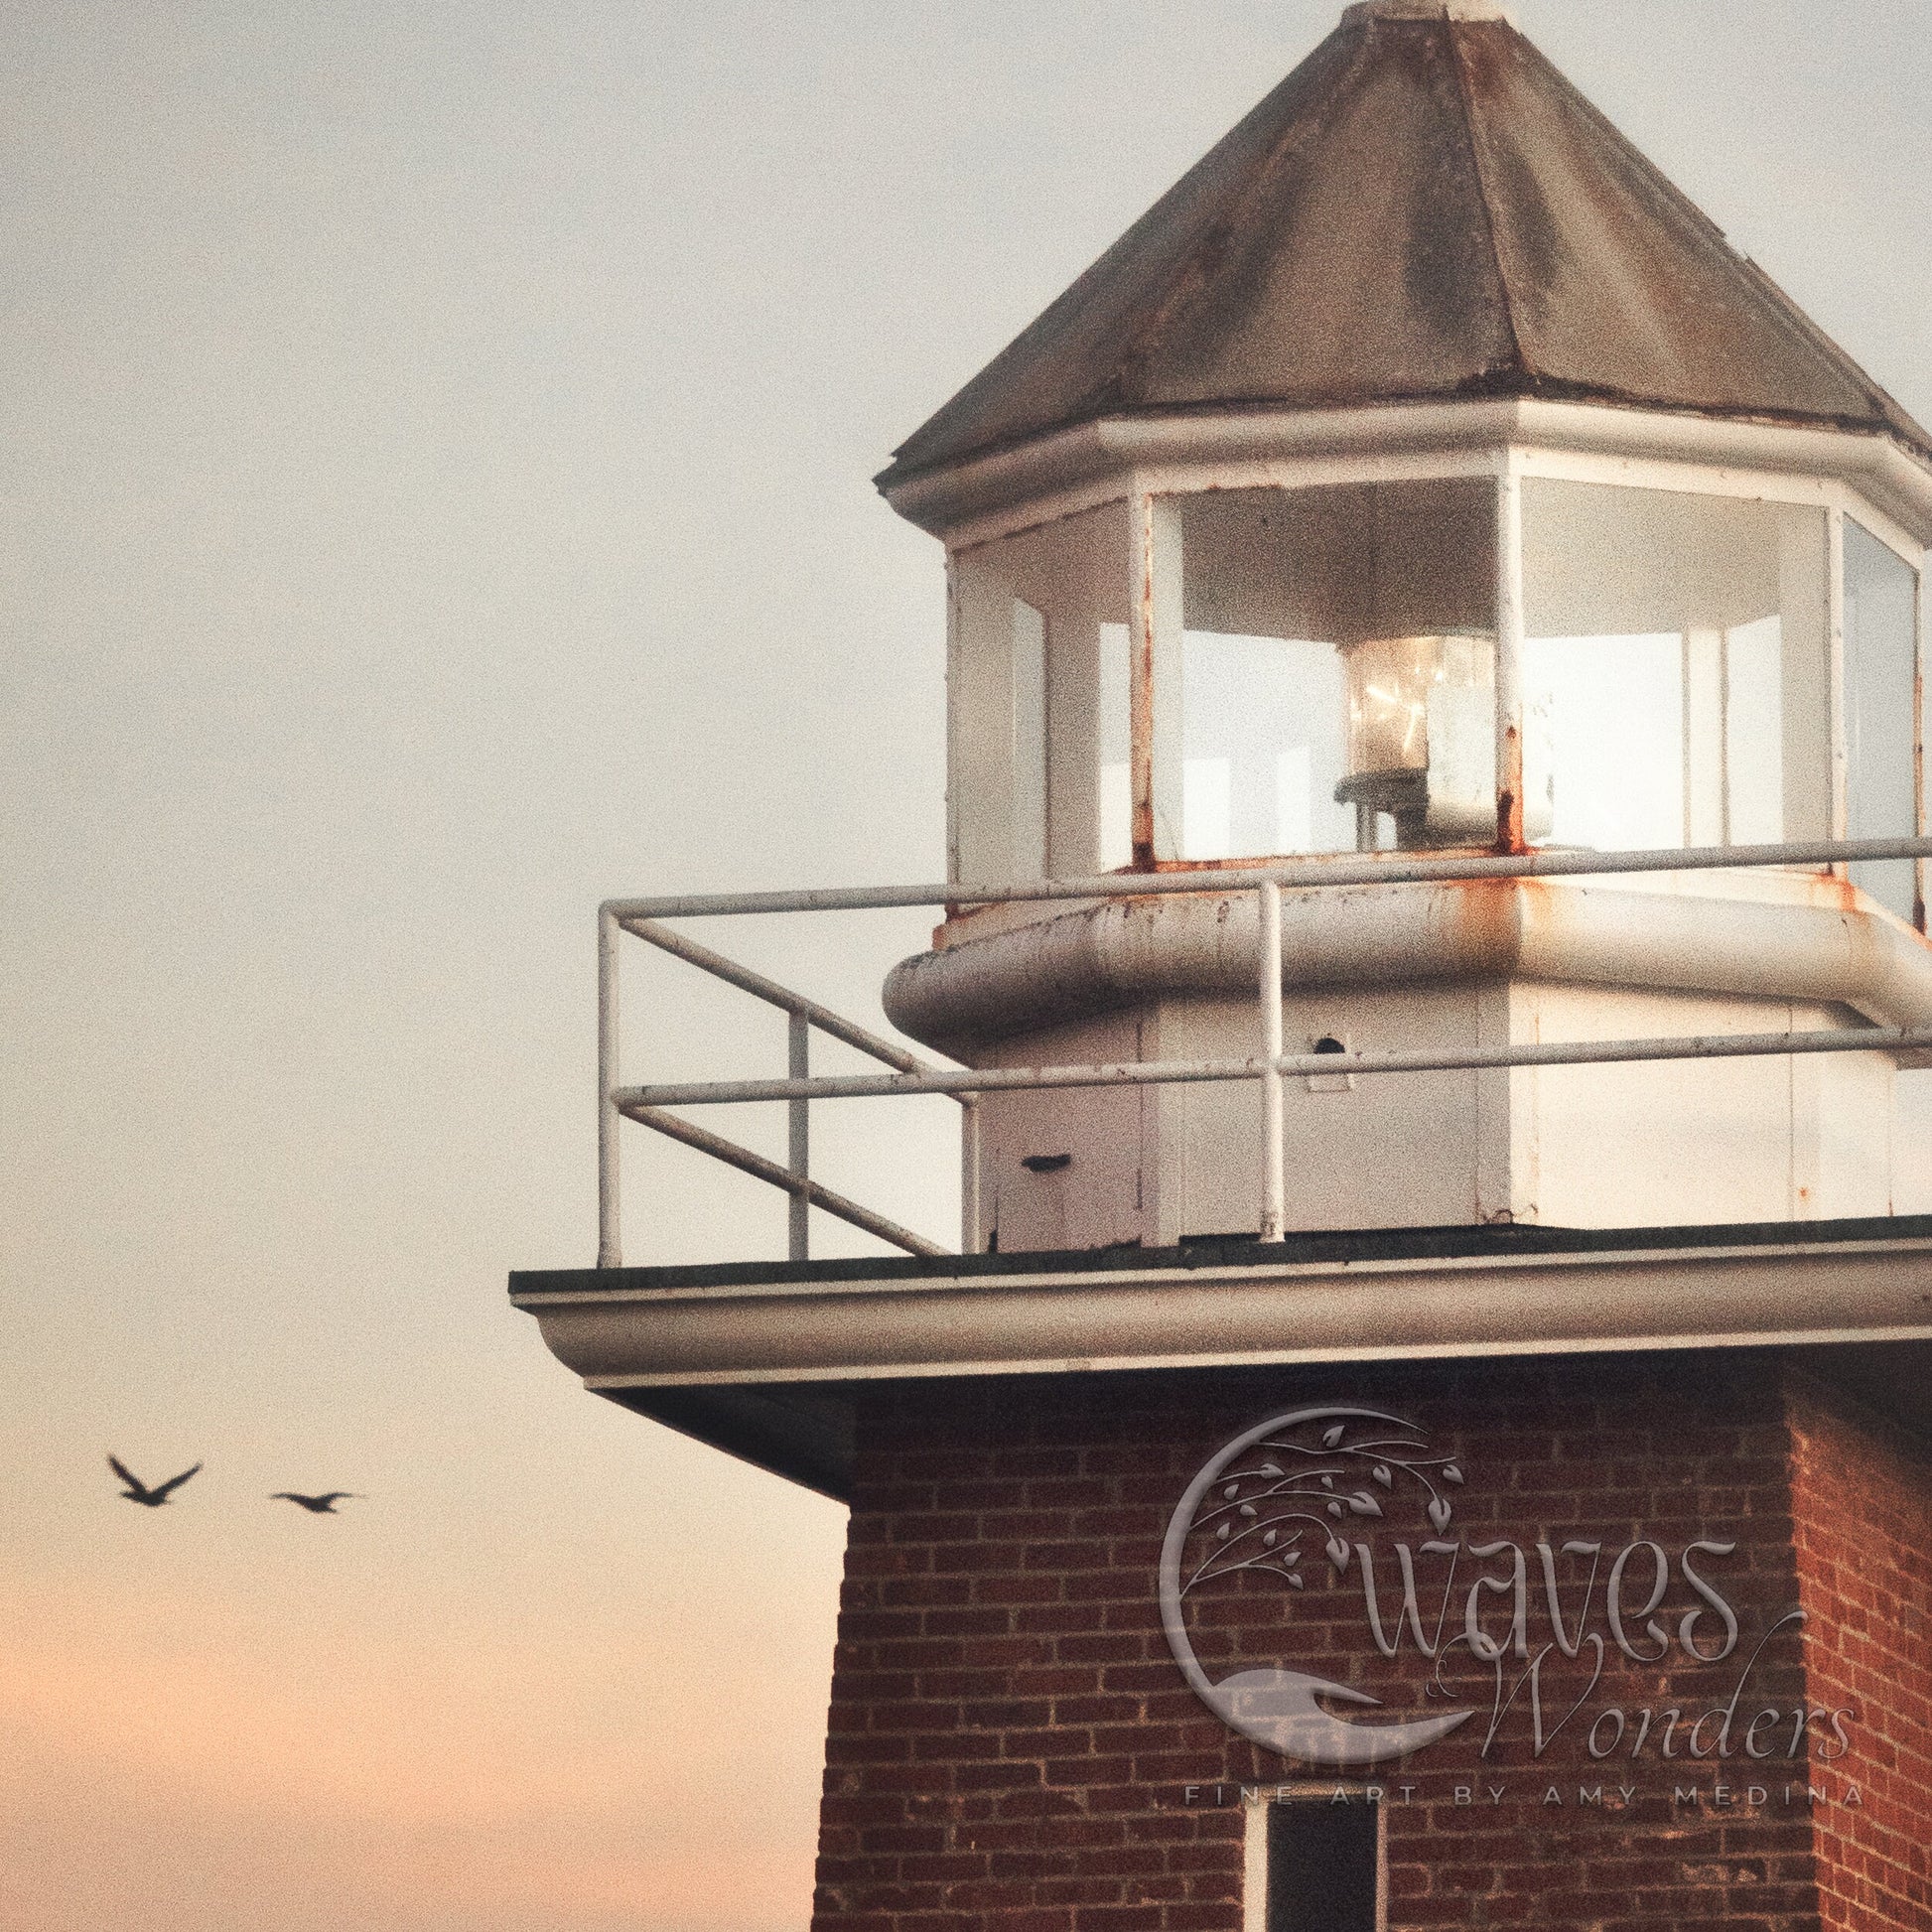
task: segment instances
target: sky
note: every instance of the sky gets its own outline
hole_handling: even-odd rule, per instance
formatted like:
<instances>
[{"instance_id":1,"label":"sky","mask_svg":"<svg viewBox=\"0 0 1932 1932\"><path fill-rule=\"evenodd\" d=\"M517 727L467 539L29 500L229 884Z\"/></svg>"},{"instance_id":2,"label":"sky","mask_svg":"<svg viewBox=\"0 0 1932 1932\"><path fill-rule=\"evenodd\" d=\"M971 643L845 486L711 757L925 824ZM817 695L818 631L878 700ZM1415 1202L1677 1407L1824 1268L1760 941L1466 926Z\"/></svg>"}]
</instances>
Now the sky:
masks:
<instances>
[{"instance_id":1,"label":"sky","mask_svg":"<svg viewBox=\"0 0 1932 1932\"><path fill-rule=\"evenodd\" d=\"M8 1932L774 1932L806 1923L843 1512L586 1394L505 1301L506 1272L594 1258L594 909L612 895L928 880L943 873L942 560L870 486L889 455L1325 33L1337 8L1295 0L900 0L348 4L15 4L0 80L0 1925ZM1908 407L1932 420L1932 15L1919 0L1522 0L1525 31ZM754 1184L659 1143L626 1149L628 1259L722 1259L782 1253L783 1207ZM663 961L626 964L627 1075L779 1071L782 1023ZM945 1102L828 1110L814 1137L825 1178L943 1240L956 1214ZM924 942L917 913L732 928L731 949L865 1019L889 964ZM163 1511L116 1500L107 1450L151 1479L207 1464ZM267 1499L288 1486L365 1492L328 1519ZM734 1128L776 1148L777 1119Z\"/></svg>"}]
</instances>

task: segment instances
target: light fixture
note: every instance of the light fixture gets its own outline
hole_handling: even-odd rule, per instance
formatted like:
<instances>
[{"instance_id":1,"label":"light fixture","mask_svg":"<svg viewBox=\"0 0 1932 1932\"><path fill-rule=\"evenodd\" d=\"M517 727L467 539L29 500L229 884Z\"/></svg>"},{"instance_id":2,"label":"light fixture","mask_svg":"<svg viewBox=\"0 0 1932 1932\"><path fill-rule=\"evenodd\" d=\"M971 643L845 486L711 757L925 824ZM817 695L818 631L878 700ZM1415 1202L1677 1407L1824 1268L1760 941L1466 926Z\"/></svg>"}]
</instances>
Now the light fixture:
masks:
<instances>
[{"instance_id":1,"label":"light fixture","mask_svg":"<svg viewBox=\"0 0 1932 1932\"><path fill-rule=\"evenodd\" d=\"M1494 640L1483 633L1452 633L1361 640L1342 646L1347 685L1346 773L1335 787L1335 801L1356 807L1360 850L1381 845L1374 819L1384 813L1394 822L1396 846L1407 849L1489 840L1495 829L1495 759Z\"/></svg>"}]
</instances>

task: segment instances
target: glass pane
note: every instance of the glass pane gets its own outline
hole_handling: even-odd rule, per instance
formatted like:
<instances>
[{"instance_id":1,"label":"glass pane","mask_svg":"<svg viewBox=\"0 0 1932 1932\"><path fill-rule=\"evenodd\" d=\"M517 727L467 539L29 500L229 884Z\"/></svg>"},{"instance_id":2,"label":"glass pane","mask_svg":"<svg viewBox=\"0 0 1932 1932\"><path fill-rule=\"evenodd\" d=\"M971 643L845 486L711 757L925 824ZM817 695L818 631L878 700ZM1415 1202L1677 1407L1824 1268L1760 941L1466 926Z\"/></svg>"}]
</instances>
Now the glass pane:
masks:
<instances>
[{"instance_id":1,"label":"glass pane","mask_svg":"<svg viewBox=\"0 0 1932 1932\"><path fill-rule=\"evenodd\" d=\"M1183 681L1183 857L1194 860L1347 849L1354 843L1354 809L1334 800L1343 775L1344 699L1340 657L1332 647L1300 640L1189 631L1185 634Z\"/></svg>"},{"instance_id":2,"label":"glass pane","mask_svg":"<svg viewBox=\"0 0 1932 1932\"><path fill-rule=\"evenodd\" d=\"M1541 838L1560 845L1617 851L1667 847L1684 843L1682 646L1679 636L1673 634L1525 640L1526 711L1536 719L1529 735L1547 738L1546 787L1536 802L1543 806Z\"/></svg>"},{"instance_id":3,"label":"glass pane","mask_svg":"<svg viewBox=\"0 0 1932 1932\"><path fill-rule=\"evenodd\" d=\"M1830 827L1829 665L1826 524L1823 509L1532 479L1524 486L1526 801L1531 838L1565 846L1619 850L1823 838Z\"/></svg>"},{"instance_id":4,"label":"glass pane","mask_svg":"<svg viewBox=\"0 0 1932 1932\"><path fill-rule=\"evenodd\" d=\"M1083 876L1126 861L1125 851L1103 861L1103 843L1111 837L1109 764L1120 766L1118 794L1124 800L1128 721L1125 642L1128 596L1128 524L1124 505L1116 503L953 554L949 677L949 805L955 878L974 885L1042 875Z\"/></svg>"},{"instance_id":5,"label":"glass pane","mask_svg":"<svg viewBox=\"0 0 1932 1932\"><path fill-rule=\"evenodd\" d=\"M1733 628L1727 637L1725 696L1725 764L1728 802L1727 838L1733 843L1777 843L1784 837L1783 709L1780 620L1768 618Z\"/></svg>"},{"instance_id":6,"label":"glass pane","mask_svg":"<svg viewBox=\"0 0 1932 1932\"><path fill-rule=\"evenodd\" d=\"M1132 861L1131 715L1131 675L1128 626L1124 623L1103 623L1100 630L1098 753L1099 823L1098 870L1125 869Z\"/></svg>"},{"instance_id":7,"label":"glass pane","mask_svg":"<svg viewBox=\"0 0 1932 1932\"><path fill-rule=\"evenodd\" d=\"M1911 837L1917 829L1913 700L1915 677L1917 581L1915 572L1877 539L1848 517L1844 550L1845 711L1847 742L1847 835L1852 838ZM1914 917L1915 864L1900 861L1851 867L1853 881L1908 922Z\"/></svg>"},{"instance_id":8,"label":"glass pane","mask_svg":"<svg viewBox=\"0 0 1932 1932\"><path fill-rule=\"evenodd\" d=\"M1012 667L1013 736L1013 877L1023 880L1043 877L1046 871L1048 814L1046 717L1046 628L1043 614L1017 598L1013 603Z\"/></svg>"},{"instance_id":9,"label":"glass pane","mask_svg":"<svg viewBox=\"0 0 1932 1932\"><path fill-rule=\"evenodd\" d=\"M1376 848L1487 842L1494 829L1493 484L1476 479L1296 490L1228 490L1178 497L1179 518L1168 526L1184 555L1180 649L1157 659L1157 675L1180 679L1180 829L1175 857L1207 861Z\"/></svg>"}]
</instances>

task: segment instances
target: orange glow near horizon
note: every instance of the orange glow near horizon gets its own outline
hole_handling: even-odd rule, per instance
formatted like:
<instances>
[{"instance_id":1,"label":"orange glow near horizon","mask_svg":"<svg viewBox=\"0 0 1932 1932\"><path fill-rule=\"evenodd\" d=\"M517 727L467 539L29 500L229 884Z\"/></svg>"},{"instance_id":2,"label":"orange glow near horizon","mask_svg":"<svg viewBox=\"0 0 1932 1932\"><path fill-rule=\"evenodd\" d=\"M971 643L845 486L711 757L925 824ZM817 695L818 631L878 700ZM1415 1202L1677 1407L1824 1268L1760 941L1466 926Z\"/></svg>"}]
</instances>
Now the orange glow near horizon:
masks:
<instances>
[{"instance_id":1,"label":"orange glow near horizon","mask_svg":"<svg viewBox=\"0 0 1932 1932\"><path fill-rule=\"evenodd\" d=\"M1342 0L882 6L879 0L441 0L437 3L46 0L11 8L0 84L3 434L0 443L0 1932L802 1932L808 1921L845 1524L841 1508L587 1393L505 1297L509 1270L586 1267L598 1251L595 908L613 896L920 882L946 874L946 588L943 551L870 486L888 452L1157 200L1331 28ZM1932 420L1932 136L1924 7L1784 0L1519 0L1531 36L1924 420ZM786 1198L638 1127L623 1140L626 1257L642 1264L775 1259L786 1252ZM641 945L624 965L624 1080L772 1075L787 1064L783 1015ZM813 1105L813 1176L937 1241L957 1238L957 1109L944 1099ZM930 941L930 911L691 922L694 935L876 1030L885 973ZM782 1161L784 1108L702 1109L706 1122ZM166 1508L119 1501L106 1450L152 1481L206 1461ZM335 1488L365 1498L313 1518L270 1494ZM817 1213L814 1255L877 1250ZM817 1072L861 1058L821 1038Z\"/></svg>"},{"instance_id":2,"label":"orange glow near horizon","mask_svg":"<svg viewBox=\"0 0 1932 1932\"><path fill-rule=\"evenodd\" d=\"M649 1632L598 1661L608 1700L586 1704L578 1630L551 1651L450 1624L387 1635L329 1656L326 1674L296 1675L262 1632L238 1628L219 1603L148 1602L136 1619L73 1595L10 1602L0 1640L0 1727L9 1743L0 1778L0 1923L56 1932L106 1925L201 1928L204 1887L258 1886L279 1899L275 1926L613 1927L646 1922L694 1929L794 1925L808 1896L815 1804L795 1777L772 1790L735 1742L790 1716L786 1686L765 1681L776 1712L664 1700L652 1687L706 1668L703 1637ZM669 1702L671 1725L653 1724L651 1707Z\"/></svg>"}]
</instances>

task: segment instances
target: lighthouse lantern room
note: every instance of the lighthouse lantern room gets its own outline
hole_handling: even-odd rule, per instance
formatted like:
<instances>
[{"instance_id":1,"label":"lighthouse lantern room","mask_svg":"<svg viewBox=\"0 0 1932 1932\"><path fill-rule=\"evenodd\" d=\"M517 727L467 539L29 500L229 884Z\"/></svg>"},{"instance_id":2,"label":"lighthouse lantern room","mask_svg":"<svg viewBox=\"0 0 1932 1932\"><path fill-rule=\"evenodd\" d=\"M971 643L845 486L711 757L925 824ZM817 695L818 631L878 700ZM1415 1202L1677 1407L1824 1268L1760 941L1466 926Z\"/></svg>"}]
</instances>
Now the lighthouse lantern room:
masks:
<instances>
[{"instance_id":1,"label":"lighthouse lantern room","mask_svg":"<svg viewBox=\"0 0 1932 1932\"><path fill-rule=\"evenodd\" d=\"M1281 905L1287 1042L1297 1051L1413 1050L1932 1022L1919 861L1449 882L1401 876L1416 854L1771 849L1922 832L1921 564L1932 518L1926 436L1488 9L1369 5L902 449L880 483L895 507L946 540L949 562L949 854L958 886L1388 855L1390 883L1293 887ZM1807 1065L1660 1063L1294 1083L1285 1110L1291 1226L1313 1229L1521 1221L1587 1226L1884 1214L1897 1187L1892 1054ZM886 1010L911 1035L982 1066L1237 1057L1254 1049L1255 902L1202 896L958 906L929 951L892 975ZM1253 1233L1256 1092L1204 1085L987 1099L974 1239L1005 1251Z\"/></svg>"},{"instance_id":2,"label":"lighthouse lantern room","mask_svg":"<svg viewBox=\"0 0 1932 1932\"><path fill-rule=\"evenodd\" d=\"M1415 1932L1521 1925L1528 1932L1924 1932L1932 1911L1932 1153L1913 1087L1932 1053L1923 700L1932 439L1555 71L1492 0L1368 0L895 457L879 486L946 554L947 878L926 886L611 900L599 911L599 1265L511 1276L550 1349L599 1395L850 1505L819 1842L816 1932ZM785 1070L766 1079L646 1081L621 1062L620 959L634 939L784 1013ZM641 1129L725 1162L789 1198L785 1258L624 1266L621 1146ZM931 907L931 942L885 973L887 1035L712 950L685 917ZM959 1250L887 1217L812 1168L811 1107L832 1097L959 1111ZM786 1109L783 1163L708 1124L759 1103ZM813 1257L826 1216L900 1252ZM879 1068L813 1072L823 1035Z\"/></svg>"}]
</instances>

